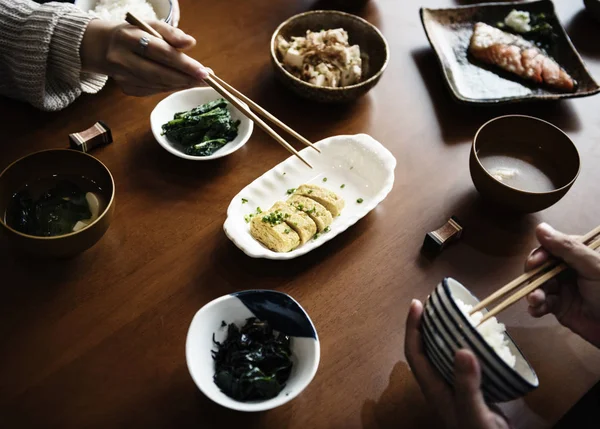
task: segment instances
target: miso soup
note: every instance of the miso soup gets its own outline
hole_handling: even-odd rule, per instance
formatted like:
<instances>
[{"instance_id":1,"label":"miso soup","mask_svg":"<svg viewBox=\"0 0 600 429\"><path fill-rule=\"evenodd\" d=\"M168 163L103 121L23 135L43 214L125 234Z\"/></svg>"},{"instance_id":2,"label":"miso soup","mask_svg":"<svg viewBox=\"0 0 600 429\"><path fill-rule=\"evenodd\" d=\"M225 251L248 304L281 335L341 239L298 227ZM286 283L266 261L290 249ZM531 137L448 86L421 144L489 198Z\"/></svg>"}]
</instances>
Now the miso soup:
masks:
<instances>
[{"instance_id":1,"label":"miso soup","mask_svg":"<svg viewBox=\"0 0 600 429\"><path fill-rule=\"evenodd\" d=\"M521 154L513 153L506 155L502 154L491 154L480 156L480 161L483 166L495 179L512 187L529 192L541 193L550 192L559 187L553 179L552 174L556 169L549 163L542 159L538 159L534 160L530 157Z\"/></svg>"},{"instance_id":2,"label":"miso soup","mask_svg":"<svg viewBox=\"0 0 600 429\"><path fill-rule=\"evenodd\" d=\"M106 208L107 198L102 188L94 181L84 176L62 175L54 175L39 179L25 185L14 193L4 215L4 220L7 225L19 232L30 235L48 237L63 235L78 231L88 226L98 218Z\"/></svg>"}]
</instances>

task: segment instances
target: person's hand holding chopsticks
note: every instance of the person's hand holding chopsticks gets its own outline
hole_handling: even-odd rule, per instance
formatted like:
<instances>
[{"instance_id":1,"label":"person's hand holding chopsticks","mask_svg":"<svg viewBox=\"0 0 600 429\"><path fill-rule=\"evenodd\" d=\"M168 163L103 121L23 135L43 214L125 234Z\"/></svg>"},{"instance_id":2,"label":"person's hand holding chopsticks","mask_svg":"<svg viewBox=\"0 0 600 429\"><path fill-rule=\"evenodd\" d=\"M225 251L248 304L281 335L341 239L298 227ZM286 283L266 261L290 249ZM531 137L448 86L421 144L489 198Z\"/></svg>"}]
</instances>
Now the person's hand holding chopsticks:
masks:
<instances>
[{"instance_id":1,"label":"person's hand holding chopsticks","mask_svg":"<svg viewBox=\"0 0 600 429\"><path fill-rule=\"evenodd\" d=\"M162 92L188 88L204 84L203 80L208 76L208 70L197 61L182 52L195 46L196 40L182 31L165 23L156 21L149 23L165 40L157 38L129 24L117 24L96 19L89 23L81 44L80 53L83 70L107 75L113 78L127 95L144 96Z\"/></svg>"},{"instance_id":2,"label":"person's hand holding chopsticks","mask_svg":"<svg viewBox=\"0 0 600 429\"><path fill-rule=\"evenodd\" d=\"M529 313L535 317L541 317L547 314L554 314L559 322L596 346L600 348L600 254L590 249L576 237L563 234L555 230L547 224L543 223L536 228L536 234L541 247L533 251L526 261L526 272L544 263L552 256L561 259L574 271L566 271L563 276L550 280L541 288L537 289L528 295Z\"/></svg>"}]
</instances>

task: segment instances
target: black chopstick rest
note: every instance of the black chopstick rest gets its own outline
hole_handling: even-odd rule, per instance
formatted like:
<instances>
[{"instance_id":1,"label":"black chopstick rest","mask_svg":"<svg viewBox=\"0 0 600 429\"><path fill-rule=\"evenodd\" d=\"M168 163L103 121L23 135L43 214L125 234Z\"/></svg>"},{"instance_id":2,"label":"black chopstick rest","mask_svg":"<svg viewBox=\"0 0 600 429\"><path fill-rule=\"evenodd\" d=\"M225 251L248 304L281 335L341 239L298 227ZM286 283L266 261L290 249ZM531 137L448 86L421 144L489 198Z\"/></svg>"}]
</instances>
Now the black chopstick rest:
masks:
<instances>
[{"instance_id":1,"label":"black chopstick rest","mask_svg":"<svg viewBox=\"0 0 600 429\"><path fill-rule=\"evenodd\" d=\"M76 150L87 153L98 147L112 143L113 140L110 128L102 121L99 121L88 129L77 133L73 133L69 135L70 148Z\"/></svg>"},{"instance_id":2,"label":"black chopstick rest","mask_svg":"<svg viewBox=\"0 0 600 429\"><path fill-rule=\"evenodd\" d=\"M457 217L452 216L444 225L437 229L426 234L422 249L425 253L432 254L440 253L450 243L459 239L462 235L463 229Z\"/></svg>"}]
</instances>

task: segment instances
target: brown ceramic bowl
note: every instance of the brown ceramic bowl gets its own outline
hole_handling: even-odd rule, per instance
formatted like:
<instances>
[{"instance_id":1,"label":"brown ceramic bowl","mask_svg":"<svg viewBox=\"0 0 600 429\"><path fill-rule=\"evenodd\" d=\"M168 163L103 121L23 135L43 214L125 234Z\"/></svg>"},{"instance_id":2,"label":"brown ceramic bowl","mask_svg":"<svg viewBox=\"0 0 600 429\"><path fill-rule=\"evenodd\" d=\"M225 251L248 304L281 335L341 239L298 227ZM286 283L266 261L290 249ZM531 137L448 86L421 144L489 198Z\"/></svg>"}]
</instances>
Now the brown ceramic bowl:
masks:
<instances>
[{"instance_id":1,"label":"brown ceramic bowl","mask_svg":"<svg viewBox=\"0 0 600 429\"><path fill-rule=\"evenodd\" d=\"M73 256L86 250L95 244L104 234L107 230L113 217L115 185L111 173L103 163L88 154L68 149L53 149L34 153L18 160L7 167L0 175L0 229L15 247L29 254L42 257L60 258ZM104 191L107 202L107 207L94 222L84 229L69 234L53 237L42 237L24 234L15 230L5 223L5 214L13 194L25 185L39 178L49 177L55 174L84 176L95 181Z\"/></svg>"},{"instance_id":2,"label":"brown ceramic bowl","mask_svg":"<svg viewBox=\"0 0 600 429\"><path fill-rule=\"evenodd\" d=\"M377 84L387 66L389 59L389 48L386 40L377 28L365 20L354 15L338 11L311 11L291 17L276 29L271 39L271 58L276 76L284 85L303 98L322 103L341 103L353 101L366 93ZM281 63L276 47L276 38L280 35L288 40L293 36L304 36L307 30L315 31L316 30L342 28L348 32L350 45L358 44L360 48L363 62L363 80L357 84L339 88L329 88L319 87L297 78L287 71Z\"/></svg>"},{"instance_id":3,"label":"brown ceramic bowl","mask_svg":"<svg viewBox=\"0 0 600 429\"><path fill-rule=\"evenodd\" d=\"M500 206L513 211L528 213L535 212L548 208L560 200L572 186L578 176L580 168L580 158L574 143L562 130L547 122L533 117L517 115L509 115L492 119L481 127L475 135L470 157L470 173L475 186L483 197L496 203ZM499 177L486 169L483 164L489 161L493 155L497 160L499 156L517 158L537 167L550 182L550 186L544 190L536 189L531 183L517 187L503 176ZM526 169L517 168L517 175L527 178ZM525 183L529 179L522 179Z\"/></svg>"}]
</instances>

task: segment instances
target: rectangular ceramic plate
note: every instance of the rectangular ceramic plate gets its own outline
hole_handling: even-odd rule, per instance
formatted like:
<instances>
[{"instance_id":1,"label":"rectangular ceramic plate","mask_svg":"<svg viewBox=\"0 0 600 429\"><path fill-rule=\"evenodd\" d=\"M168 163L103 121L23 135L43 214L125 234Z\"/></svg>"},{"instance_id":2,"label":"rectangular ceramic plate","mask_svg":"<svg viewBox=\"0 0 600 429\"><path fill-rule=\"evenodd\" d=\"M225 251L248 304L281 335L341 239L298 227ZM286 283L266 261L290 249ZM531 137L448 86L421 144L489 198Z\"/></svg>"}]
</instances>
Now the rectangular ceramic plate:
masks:
<instances>
[{"instance_id":1,"label":"rectangular ceramic plate","mask_svg":"<svg viewBox=\"0 0 600 429\"><path fill-rule=\"evenodd\" d=\"M513 102L540 100L552 100L588 96L598 93L600 88L590 74L557 17L555 12L553 3L549 0L524 2L490 3L443 9L432 9L422 8L420 12L423 25L429 41L436 53L448 86L453 96L460 102L478 104L495 104ZM523 10L532 13L544 13L558 36L552 56L578 83L577 91L570 93L556 92L544 87L538 87L501 70L486 66L481 67L475 64L467 54L468 47L475 23L480 21L492 25L503 20L512 9Z\"/></svg>"},{"instance_id":2,"label":"rectangular ceramic plate","mask_svg":"<svg viewBox=\"0 0 600 429\"><path fill-rule=\"evenodd\" d=\"M335 237L370 212L386 197L393 187L396 161L393 155L380 143L368 135L361 134L352 136L335 136L315 143L321 151L321 155L312 148L304 148L300 153L314 168L310 169L294 156L287 159L255 180L234 197L228 208L224 231L234 244L251 257L282 260L295 258L305 254ZM333 220L329 231L289 252L281 253L273 252L251 237L249 225L244 219L246 215L254 213L258 206L264 211L269 209L275 202L285 200L289 197L287 190L308 183L315 184L333 191L345 200L345 206L340 215ZM362 203L356 202L360 198L364 199Z\"/></svg>"}]
</instances>

